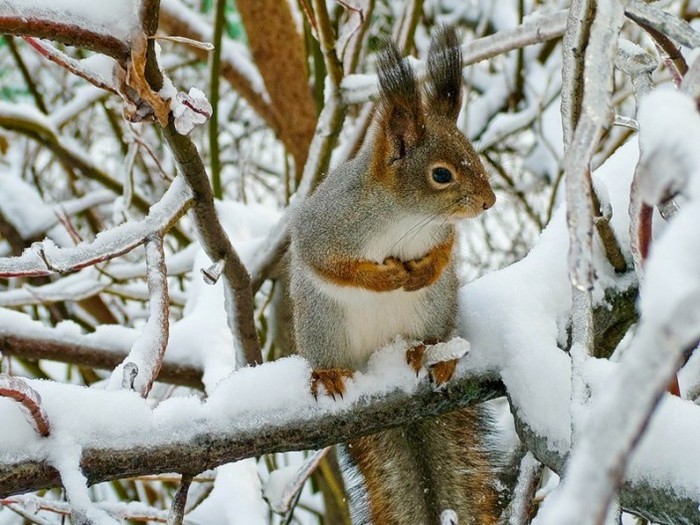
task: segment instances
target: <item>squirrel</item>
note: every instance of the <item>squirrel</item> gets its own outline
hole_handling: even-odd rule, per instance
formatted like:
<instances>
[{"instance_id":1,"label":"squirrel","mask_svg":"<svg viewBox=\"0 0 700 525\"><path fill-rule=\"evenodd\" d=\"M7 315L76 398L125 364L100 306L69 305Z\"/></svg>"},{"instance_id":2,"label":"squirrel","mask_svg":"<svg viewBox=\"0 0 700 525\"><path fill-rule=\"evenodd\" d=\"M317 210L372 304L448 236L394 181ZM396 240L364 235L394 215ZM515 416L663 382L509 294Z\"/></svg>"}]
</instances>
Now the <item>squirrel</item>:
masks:
<instances>
[{"instance_id":1,"label":"squirrel","mask_svg":"<svg viewBox=\"0 0 700 525\"><path fill-rule=\"evenodd\" d=\"M449 339L455 332L458 283L453 255L456 240L455 221L475 217L494 205L496 199L477 153L455 124L461 108L462 77L459 41L454 29L444 26L434 31L427 58L427 83L421 92L414 70L391 41L377 59L380 94L377 117L372 133L355 158L334 168L310 197L301 203L290 221L291 287L297 348L313 367L311 390L316 397L322 387L329 396L343 395L346 380L365 366L372 352L398 336L426 343L407 350L407 365L419 372L426 345ZM439 524L442 513L454 511L460 524L476 523L489 525L497 523L500 510L485 439L489 420L475 407L468 408L357 439L344 446L345 478L353 472L360 475L360 486L348 490L353 523L382 525ZM456 361L446 361L430 369L431 379L438 384L446 383L454 370Z\"/></svg>"}]
</instances>

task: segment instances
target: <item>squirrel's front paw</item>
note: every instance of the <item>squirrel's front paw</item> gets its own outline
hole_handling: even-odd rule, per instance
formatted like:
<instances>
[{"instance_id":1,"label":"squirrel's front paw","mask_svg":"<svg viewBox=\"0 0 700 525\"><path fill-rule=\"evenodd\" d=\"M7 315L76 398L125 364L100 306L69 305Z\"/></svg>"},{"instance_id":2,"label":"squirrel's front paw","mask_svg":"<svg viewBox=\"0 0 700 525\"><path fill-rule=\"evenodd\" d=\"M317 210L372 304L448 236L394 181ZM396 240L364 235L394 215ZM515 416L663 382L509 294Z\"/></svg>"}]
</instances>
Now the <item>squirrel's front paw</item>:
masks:
<instances>
[{"instance_id":1,"label":"squirrel's front paw","mask_svg":"<svg viewBox=\"0 0 700 525\"><path fill-rule=\"evenodd\" d=\"M338 395L342 398L345 391L345 380L353 377L353 371L349 369L335 368L331 369L317 369L312 371L311 378L311 392L316 400L318 397L319 384L325 388L326 393L335 399L335 396Z\"/></svg>"},{"instance_id":2,"label":"squirrel's front paw","mask_svg":"<svg viewBox=\"0 0 700 525\"><path fill-rule=\"evenodd\" d=\"M383 291L392 291L404 287L409 277L406 269L401 261L394 257L388 257L379 265L380 272L382 277Z\"/></svg>"},{"instance_id":3,"label":"squirrel's front paw","mask_svg":"<svg viewBox=\"0 0 700 525\"><path fill-rule=\"evenodd\" d=\"M402 264L407 272L407 280L403 287L407 291L415 291L430 285L434 283L439 276L439 272L435 266L433 260L427 256L422 258L408 261Z\"/></svg>"}]
</instances>

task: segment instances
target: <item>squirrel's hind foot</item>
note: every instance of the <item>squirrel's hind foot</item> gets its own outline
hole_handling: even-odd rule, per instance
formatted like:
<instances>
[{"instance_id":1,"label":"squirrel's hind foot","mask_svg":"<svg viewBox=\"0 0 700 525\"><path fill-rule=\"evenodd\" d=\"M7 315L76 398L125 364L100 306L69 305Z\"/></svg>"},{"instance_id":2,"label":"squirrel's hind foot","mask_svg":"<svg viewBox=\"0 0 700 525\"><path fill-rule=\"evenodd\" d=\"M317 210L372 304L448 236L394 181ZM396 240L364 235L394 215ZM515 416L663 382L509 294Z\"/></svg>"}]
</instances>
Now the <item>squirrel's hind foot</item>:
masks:
<instances>
[{"instance_id":1,"label":"squirrel's hind foot","mask_svg":"<svg viewBox=\"0 0 700 525\"><path fill-rule=\"evenodd\" d=\"M319 385L323 386L327 395L330 395L334 400L337 395L342 398L345 391L345 380L353 377L353 371L349 369L337 368L331 369L317 369L312 371L311 378L311 392L315 399L318 399L318 393Z\"/></svg>"},{"instance_id":2,"label":"squirrel's hind foot","mask_svg":"<svg viewBox=\"0 0 700 525\"><path fill-rule=\"evenodd\" d=\"M456 359L452 359L439 362L429 367L431 381L436 388L441 388L451 379L455 372L458 360Z\"/></svg>"},{"instance_id":3,"label":"squirrel's hind foot","mask_svg":"<svg viewBox=\"0 0 700 525\"><path fill-rule=\"evenodd\" d=\"M425 366L424 361L424 356L428 347L437 344L438 340L426 340L426 341L415 345L406 351L406 363L413 369L417 376L424 367L428 370L431 382L436 388L442 388L452 377L456 369L458 359L451 359L444 361L440 361L430 365Z\"/></svg>"}]
</instances>

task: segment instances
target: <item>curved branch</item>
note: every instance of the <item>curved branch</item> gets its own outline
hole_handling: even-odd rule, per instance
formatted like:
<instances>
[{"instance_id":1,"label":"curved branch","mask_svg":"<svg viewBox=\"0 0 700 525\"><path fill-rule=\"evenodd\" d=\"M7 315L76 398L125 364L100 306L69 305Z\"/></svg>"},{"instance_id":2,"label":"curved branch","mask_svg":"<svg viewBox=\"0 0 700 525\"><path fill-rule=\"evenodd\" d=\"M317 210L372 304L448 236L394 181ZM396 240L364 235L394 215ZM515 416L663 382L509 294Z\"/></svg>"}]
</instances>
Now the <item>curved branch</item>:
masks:
<instances>
[{"instance_id":1,"label":"curved branch","mask_svg":"<svg viewBox=\"0 0 700 525\"><path fill-rule=\"evenodd\" d=\"M22 406L27 416L27 418L32 424L39 435L43 437L49 436L50 432L50 426L48 418L41 405L41 398L38 393L27 384L24 380L1 373L0 376L0 397L4 397L12 399Z\"/></svg>"}]
</instances>

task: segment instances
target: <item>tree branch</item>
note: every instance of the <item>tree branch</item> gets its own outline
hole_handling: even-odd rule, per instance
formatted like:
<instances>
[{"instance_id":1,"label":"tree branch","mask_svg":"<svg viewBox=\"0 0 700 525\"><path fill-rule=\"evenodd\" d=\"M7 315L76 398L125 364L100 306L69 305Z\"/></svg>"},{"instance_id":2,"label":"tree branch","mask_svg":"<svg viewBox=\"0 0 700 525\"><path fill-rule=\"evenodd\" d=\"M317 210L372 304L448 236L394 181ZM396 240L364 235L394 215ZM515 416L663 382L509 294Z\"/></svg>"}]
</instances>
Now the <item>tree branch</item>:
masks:
<instances>
[{"instance_id":1,"label":"tree branch","mask_svg":"<svg viewBox=\"0 0 700 525\"><path fill-rule=\"evenodd\" d=\"M256 409L247 416L236 414L226 423L226 414L211 413L204 421L199 413L197 425L179 421L163 422L156 434L147 428L129 430L144 435L132 437L133 442L141 442L138 446L121 449L109 449L109 441L83 448L81 467L91 484L118 478L172 472L194 474L234 461L267 453L321 448L357 437L403 425L418 419L432 416L502 395L503 387L498 381L463 377L450 385L447 393L434 391L426 377L412 395L402 391L380 394L383 389L368 393L353 406L346 402L344 408L339 407L340 403L315 403L308 390L292 397L309 406L303 413L295 410L295 418L284 417L275 409ZM0 463L0 497L55 486L60 483L58 471L40 460L28 460L16 464ZM160 436L179 436L173 440L155 445ZM255 368L264 373L268 365ZM179 427L169 429L168 424Z\"/></svg>"},{"instance_id":2,"label":"tree branch","mask_svg":"<svg viewBox=\"0 0 700 525\"><path fill-rule=\"evenodd\" d=\"M32 424L39 435L43 437L48 437L50 433L50 426L48 418L41 405L41 398L38 393L34 390L22 379L10 376L0 372L0 396L14 400L22 406L29 420Z\"/></svg>"},{"instance_id":3,"label":"tree branch","mask_svg":"<svg viewBox=\"0 0 700 525\"><path fill-rule=\"evenodd\" d=\"M0 33L18 36L30 36L43 39L48 39L65 44L91 50L119 60L126 60L130 54L130 47L127 41L115 37L107 31L103 34L87 29L76 24L64 23L59 23L52 19L44 19L35 17L9 16L2 14L0 18ZM68 15L64 20L75 20L73 16Z\"/></svg>"},{"instance_id":4,"label":"tree branch","mask_svg":"<svg viewBox=\"0 0 700 525\"><path fill-rule=\"evenodd\" d=\"M47 327L45 332L38 335L30 334L17 334L15 330L0 324L0 350L4 356L13 356L33 360L44 359L82 366L107 370L112 370L124 360L130 349L131 340L121 338L110 345L101 344L93 338L83 335L67 336ZM199 367L189 364L176 362L168 359L167 353L156 378L159 381L203 390L203 385L201 381L202 371Z\"/></svg>"}]
</instances>

